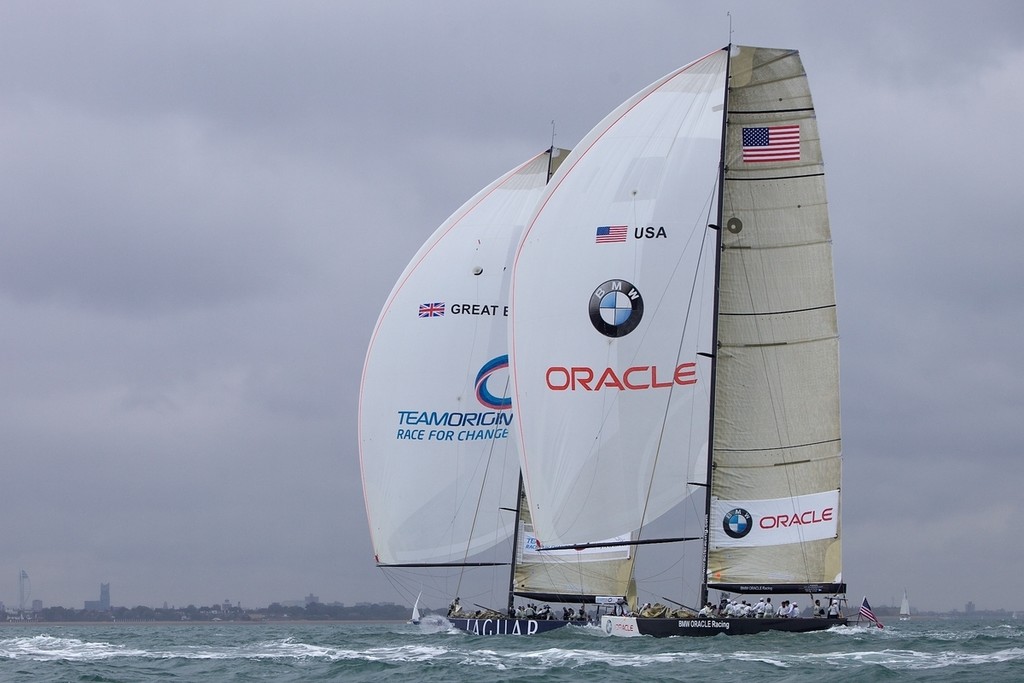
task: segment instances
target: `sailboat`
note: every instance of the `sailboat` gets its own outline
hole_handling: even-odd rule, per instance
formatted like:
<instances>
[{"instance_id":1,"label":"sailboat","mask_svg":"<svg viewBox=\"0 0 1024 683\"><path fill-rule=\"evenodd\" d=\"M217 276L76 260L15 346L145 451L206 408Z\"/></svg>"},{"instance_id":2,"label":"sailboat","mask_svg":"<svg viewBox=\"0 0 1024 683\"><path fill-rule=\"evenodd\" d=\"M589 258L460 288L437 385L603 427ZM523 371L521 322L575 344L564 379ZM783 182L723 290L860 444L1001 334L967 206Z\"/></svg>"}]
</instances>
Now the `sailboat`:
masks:
<instances>
[{"instance_id":1,"label":"sailboat","mask_svg":"<svg viewBox=\"0 0 1024 683\"><path fill-rule=\"evenodd\" d=\"M415 625L419 625L421 621L421 617L418 605L423 592L418 594L413 606L409 623Z\"/></svg>"},{"instance_id":2,"label":"sailboat","mask_svg":"<svg viewBox=\"0 0 1024 683\"><path fill-rule=\"evenodd\" d=\"M417 251L394 286L379 316L365 358L359 401L359 443L363 491L376 565L388 570L435 567L459 568L512 566L507 606L460 605L449 614L453 626L479 634L531 634L566 625L567 620L513 619L513 581L525 595L551 595L544 571L532 569L531 558L539 554L516 550L530 541L528 518L519 519L520 467L513 428L515 417L508 384L507 334L506 327L510 259L522 230L555 167L566 157L568 151L551 147L487 185L442 223ZM511 541L510 559L484 559L482 555ZM554 558L545 555L536 564L547 567Z\"/></svg>"},{"instance_id":3,"label":"sailboat","mask_svg":"<svg viewBox=\"0 0 1024 683\"><path fill-rule=\"evenodd\" d=\"M841 569L839 367L836 307L822 158L814 110L799 53L792 50L728 46L666 75L616 108L580 142L551 179L519 242L512 269L509 344L516 431L531 522L541 552L577 552L610 547L607 539L622 538L638 552L655 543L701 546L693 555L700 564L696 603L642 607L625 591L595 597L595 602L626 601L632 614L603 614L600 627L610 635L694 636L821 630L847 622L841 615L787 618L770 611L760 618L738 617L711 606L712 589L736 602L799 595L830 605L846 601ZM700 517L693 535L650 537L647 532L688 509Z\"/></svg>"},{"instance_id":4,"label":"sailboat","mask_svg":"<svg viewBox=\"0 0 1024 683\"><path fill-rule=\"evenodd\" d=\"M899 611L899 620L902 621L909 620L911 616L910 606L906 589L905 588L903 595Z\"/></svg>"}]
</instances>

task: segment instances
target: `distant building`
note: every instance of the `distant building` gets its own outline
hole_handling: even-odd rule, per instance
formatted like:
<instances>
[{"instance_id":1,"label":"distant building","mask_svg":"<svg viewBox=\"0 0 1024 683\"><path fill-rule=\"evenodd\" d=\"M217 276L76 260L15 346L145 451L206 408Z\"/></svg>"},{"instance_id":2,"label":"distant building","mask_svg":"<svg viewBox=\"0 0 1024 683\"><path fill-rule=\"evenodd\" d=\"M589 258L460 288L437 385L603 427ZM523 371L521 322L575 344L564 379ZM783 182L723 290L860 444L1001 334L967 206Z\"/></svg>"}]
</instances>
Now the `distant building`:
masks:
<instances>
[{"instance_id":1,"label":"distant building","mask_svg":"<svg viewBox=\"0 0 1024 683\"><path fill-rule=\"evenodd\" d=\"M317 603L321 602L320 601L319 597L311 593L304 598L305 604L307 606L311 604Z\"/></svg>"},{"instance_id":2,"label":"distant building","mask_svg":"<svg viewBox=\"0 0 1024 683\"><path fill-rule=\"evenodd\" d=\"M31 611L35 613L43 611L43 604L42 600L38 599L33 599L31 606Z\"/></svg>"},{"instance_id":3,"label":"distant building","mask_svg":"<svg viewBox=\"0 0 1024 683\"><path fill-rule=\"evenodd\" d=\"M94 611L103 612L110 611L110 583L100 583L100 599L97 601L85 601L84 605L84 609L88 611Z\"/></svg>"},{"instance_id":4,"label":"distant building","mask_svg":"<svg viewBox=\"0 0 1024 683\"><path fill-rule=\"evenodd\" d=\"M971 614L975 612L975 605L972 601L968 601L965 606L965 611L967 614Z\"/></svg>"}]
</instances>

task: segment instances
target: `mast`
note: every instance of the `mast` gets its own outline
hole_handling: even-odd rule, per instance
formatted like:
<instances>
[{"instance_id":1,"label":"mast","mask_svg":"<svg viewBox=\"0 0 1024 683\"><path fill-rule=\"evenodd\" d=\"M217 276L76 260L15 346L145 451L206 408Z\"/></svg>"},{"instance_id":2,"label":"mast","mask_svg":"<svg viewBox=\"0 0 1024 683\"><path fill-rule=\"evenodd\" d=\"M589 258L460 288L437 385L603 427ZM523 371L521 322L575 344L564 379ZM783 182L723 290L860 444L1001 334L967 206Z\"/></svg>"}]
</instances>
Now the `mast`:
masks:
<instances>
[{"instance_id":1,"label":"mast","mask_svg":"<svg viewBox=\"0 0 1024 683\"><path fill-rule=\"evenodd\" d=\"M510 564L510 570L507 612L509 616L513 616L515 592L516 559L520 541L520 537L519 533L521 516L522 503L524 495L524 485L521 470L520 472L516 499L515 518L513 536L512 552ZM550 178L550 160L549 162L549 180Z\"/></svg>"},{"instance_id":2,"label":"mast","mask_svg":"<svg viewBox=\"0 0 1024 683\"><path fill-rule=\"evenodd\" d=\"M715 231L715 277L713 293L712 346L709 356L711 364L710 380L707 473L705 489L705 517L703 547L703 563L699 604L701 608L708 602L708 572L711 514L711 480L713 472L716 370L717 356L720 271L722 244L721 226L723 218L725 167L729 102L731 57L731 42L725 49L727 53L725 79L719 176L719 190L716 223L708 227Z\"/></svg>"}]
</instances>

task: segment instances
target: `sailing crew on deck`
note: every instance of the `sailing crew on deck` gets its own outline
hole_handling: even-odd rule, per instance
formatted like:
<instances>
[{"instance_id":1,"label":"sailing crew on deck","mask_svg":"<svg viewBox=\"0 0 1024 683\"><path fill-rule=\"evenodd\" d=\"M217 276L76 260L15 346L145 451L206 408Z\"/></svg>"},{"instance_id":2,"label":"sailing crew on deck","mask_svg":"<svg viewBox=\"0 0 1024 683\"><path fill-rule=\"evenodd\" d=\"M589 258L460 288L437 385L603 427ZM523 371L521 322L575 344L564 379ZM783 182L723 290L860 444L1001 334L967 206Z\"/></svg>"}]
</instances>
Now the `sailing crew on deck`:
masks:
<instances>
[{"instance_id":1,"label":"sailing crew on deck","mask_svg":"<svg viewBox=\"0 0 1024 683\"><path fill-rule=\"evenodd\" d=\"M457 615L461 610L460 602L460 598L457 596L449 606L448 613L449 617Z\"/></svg>"},{"instance_id":2,"label":"sailing crew on deck","mask_svg":"<svg viewBox=\"0 0 1024 683\"><path fill-rule=\"evenodd\" d=\"M828 611L828 615L827 615L829 619L838 619L840 615L840 610L838 601L834 599L831 599L829 604Z\"/></svg>"}]
</instances>

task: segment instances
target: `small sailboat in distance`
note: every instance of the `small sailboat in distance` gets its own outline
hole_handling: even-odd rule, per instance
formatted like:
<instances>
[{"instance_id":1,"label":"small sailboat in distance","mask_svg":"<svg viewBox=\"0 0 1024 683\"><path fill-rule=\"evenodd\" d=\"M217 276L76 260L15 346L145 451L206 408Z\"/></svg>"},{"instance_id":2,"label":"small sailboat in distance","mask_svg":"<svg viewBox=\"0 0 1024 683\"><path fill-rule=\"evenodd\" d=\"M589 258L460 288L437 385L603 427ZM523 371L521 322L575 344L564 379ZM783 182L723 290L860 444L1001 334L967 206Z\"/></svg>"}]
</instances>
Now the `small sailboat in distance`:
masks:
<instances>
[{"instance_id":1,"label":"small sailboat in distance","mask_svg":"<svg viewBox=\"0 0 1024 683\"><path fill-rule=\"evenodd\" d=\"M904 590L900 608L899 615L900 622L901 621L909 620L911 616L911 612L907 592L905 588Z\"/></svg>"},{"instance_id":2,"label":"small sailboat in distance","mask_svg":"<svg viewBox=\"0 0 1024 683\"><path fill-rule=\"evenodd\" d=\"M417 596L416 600L412 609L411 617L409 621L410 624L416 625L420 624L421 616L419 611L418 606L422 593L421 591Z\"/></svg>"}]
</instances>

